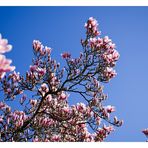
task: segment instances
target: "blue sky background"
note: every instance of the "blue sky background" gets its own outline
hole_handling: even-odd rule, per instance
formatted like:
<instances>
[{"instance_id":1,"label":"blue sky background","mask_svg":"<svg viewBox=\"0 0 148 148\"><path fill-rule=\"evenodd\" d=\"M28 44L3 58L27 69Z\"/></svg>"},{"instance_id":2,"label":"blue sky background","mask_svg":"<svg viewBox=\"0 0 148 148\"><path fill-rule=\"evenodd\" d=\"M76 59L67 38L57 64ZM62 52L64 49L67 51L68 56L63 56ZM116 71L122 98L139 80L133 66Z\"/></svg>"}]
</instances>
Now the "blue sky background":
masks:
<instances>
[{"instance_id":1,"label":"blue sky background","mask_svg":"<svg viewBox=\"0 0 148 148\"><path fill-rule=\"evenodd\" d=\"M106 139L106 141L122 141L131 142L144 141L146 140L145 136L141 133L141 130L148 127L148 61L148 7L0 7L0 31L4 38L8 38L9 43L13 45L13 49L11 52L6 54L7 58L12 59L17 71L23 74L28 70L31 60L33 56L32 51L32 41L35 39L39 39L45 45L47 45L53 48L52 56L61 62L60 54L65 51L71 52L74 57L78 56L81 50L80 41L85 35L84 23L91 16L95 17L98 21L100 25L100 29L102 33L102 36L107 35L116 43L117 49L121 55L116 67L118 75L109 83L105 85L105 92L110 96L106 104L110 104L116 106L116 114L119 118L124 119L124 125L119 128Z\"/></svg>"}]
</instances>

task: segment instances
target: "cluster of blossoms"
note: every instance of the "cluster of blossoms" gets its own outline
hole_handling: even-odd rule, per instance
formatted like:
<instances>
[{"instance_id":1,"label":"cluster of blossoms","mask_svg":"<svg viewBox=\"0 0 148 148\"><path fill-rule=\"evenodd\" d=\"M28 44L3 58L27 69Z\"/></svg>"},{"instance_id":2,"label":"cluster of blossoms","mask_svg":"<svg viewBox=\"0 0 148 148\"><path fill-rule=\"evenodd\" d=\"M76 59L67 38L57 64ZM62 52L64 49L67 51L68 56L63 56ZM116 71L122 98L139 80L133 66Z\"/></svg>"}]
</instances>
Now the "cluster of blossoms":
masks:
<instances>
[{"instance_id":1,"label":"cluster of blossoms","mask_svg":"<svg viewBox=\"0 0 148 148\"><path fill-rule=\"evenodd\" d=\"M36 40L33 41L33 47L34 57L33 62L25 76L22 76L18 73L14 72L4 77L1 81L1 85L4 95L4 101L0 101L0 141L23 141L46 142L50 141L55 142L69 141L74 142L99 142L104 141L107 136L114 130L114 126L122 126L123 121L118 120L116 116L113 117L112 112L115 112L115 107L110 105L104 106L104 102L107 98L103 91L102 82L107 82L117 74L113 68L119 57L119 53L115 50L115 46L108 37L101 38L97 37L100 33L97 21L91 17L85 25L86 31L86 39L81 41L83 50L78 58L72 58L71 54L67 52L61 54L62 58L67 64L65 67L61 68L59 63L51 58L51 48L46 46L44 47L40 41ZM5 102L10 100L15 101L19 100L21 107L21 111L9 107ZM69 103L70 99L74 99L72 93L79 95L84 101L73 104Z\"/></svg>"},{"instance_id":2,"label":"cluster of blossoms","mask_svg":"<svg viewBox=\"0 0 148 148\"><path fill-rule=\"evenodd\" d=\"M6 72L9 72L14 70L16 68L14 66L10 66L10 65L12 62L13 61L9 59L5 59L7 58L3 55L2 54L6 52L9 52L12 48L12 46L8 44L8 40L7 39L3 39L0 33L0 79L1 79L5 76Z\"/></svg>"},{"instance_id":3,"label":"cluster of blossoms","mask_svg":"<svg viewBox=\"0 0 148 148\"><path fill-rule=\"evenodd\" d=\"M100 31L98 31L98 24L97 20L92 17L90 17L87 22L88 23L85 23L84 27L85 27L87 31L86 34L89 36L96 37L94 36L100 35Z\"/></svg>"},{"instance_id":4,"label":"cluster of blossoms","mask_svg":"<svg viewBox=\"0 0 148 148\"><path fill-rule=\"evenodd\" d=\"M85 48L87 45L87 47L91 53L91 54L97 58L98 58L100 77L99 75L100 81L108 81L112 78L116 76L116 73L114 69L112 68L115 66L116 62L119 58L119 54L117 50L115 50L116 46L115 45L112 41L108 36L106 36L103 38L98 37L96 36L101 34L98 32L97 34L96 32L98 24L96 20L95 19L91 17L86 24L87 32L86 32L88 37L87 38L86 40L82 40L82 44Z\"/></svg>"}]
</instances>

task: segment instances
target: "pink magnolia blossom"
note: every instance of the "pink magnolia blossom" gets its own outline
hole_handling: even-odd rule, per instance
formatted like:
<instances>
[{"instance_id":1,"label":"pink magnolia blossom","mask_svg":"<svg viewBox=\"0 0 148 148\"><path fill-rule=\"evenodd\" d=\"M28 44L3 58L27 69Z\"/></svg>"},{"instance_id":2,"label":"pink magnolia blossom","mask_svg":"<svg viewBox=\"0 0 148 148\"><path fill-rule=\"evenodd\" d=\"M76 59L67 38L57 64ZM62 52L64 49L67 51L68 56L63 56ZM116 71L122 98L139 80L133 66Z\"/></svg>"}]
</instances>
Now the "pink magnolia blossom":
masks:
<instances>
[{"instance_id":1,"label":"pink magnolia blossom","mask_svg":"<svg viewBox=\"0 0 148 148\"><path fill-rule=\"evenodd\" d=\"M30 65L30 71L36 75L37 73L39 77L40 76L44 76L46 72L46 69L40 68L36 65L32 65L34 66Z\"/></svg>"},{"instance_id":2,"label":"pink magnolia blossom","mask_svg":"<svg viewBox=\"0 0 148 148\"><path fill-rule=\"evenodd\" d=\"M46 46L45 45L45 50L47 54L51 54L51 48Z\"/></svg>"},{"instance_id":3,"label":"pink magnolia blossom","mask_svg":"<svg viewBox=\"0 0 148 148\"><path fill-rule=\"evenodd\" d=\"M41 52L43 47L42 43L40 41L36 40L34 40L33 43L33 49L37 52Z\"/></svg>"},{"instance_id":4,"label":"pink magnolia blossom","mask_svg":"<svg viewBox=\"0 0 148 148\"><path fill-rule=\"evenodd\" d=\"M98 129L97 133L95 135L95 140L102 142L110 133L114 130L112 126L109 126L103 125L103 127Z\"/></svg>"},{"instance_id":5,"label":"pink magnolia blossom","mask_svg":"<svg viewBox=\"0 0 148 148\"><path fill-rule=\"evenodd\" d=\"M118 52L114 51L112 54L104 53L102 56L105 61L109 64L112 64L119 59L119 55Z\"/></svg>"},{"instance_id":6,"label":"pink magnolia blossom","mask_svg":"<svg viewBox=\"0 0 148 148\"><path fill-rule=\"evenodd\" d=\"M9 65L13 62L11 60L7 59L6 58L4 55L0 55L0 78L3 78L6 72L9 72L14 70L15 68L15 66L11 66Z\"/></svg>"},{"instance_id":7,"label":"pink magnolia blossom","mask_svg":"<svg viewBox=\"0 0 148 148\"><path fill-rule=\"evenodd\" d=\"M114 119L114 123L119 125L119 126L123 125L123 120L119 121L117 117L115 115Z\"/></svg>"},{"instance_id":8,"label":"pink magnolia blossom","mask_svg":"<svg viewBox=\"0 0 148 148\"><path fill-rule=\"evenodd\" d=\"M90 17L87 22L86 24L85 22L85 27L87 30L87 35L95 37L94 36L100 35L100 32L98 30L98 24L97 20L92 17Z\"/></svg>"},{"instance_id":9,"label":"pink magnolia blossom","mask_svg":"<svg viewBox=\"0 0 148 148\"><path fill-rule=\"evenodd\" d=\"M23 95L20 100L20 104L23 104L25 101L27 97L25 96L27 95Z\"/></svg>"},{"instance_id":10,"label":"pink magnolia blossom","mask_svg":"<svg viewBox=\"0 0 148 148\"><path fill-rule=\"evenodd\" d=\"M48 127L54 124L54 121L52 119L46 118L40 118L39 121L39 125L41 126Z\"/></svg>"},{"instance_id":11,"label":"pink magnolia blossom","mask_svg":"<svg viewBox=\"0 0 148 148\"><path fill-rule=\"evenodd\" d=\"M20 80L20 73L18 71L17 74L14 70L14 72L9 74L9 78L12 78L13 82L19 82Z\"/></svg>"},{"instance_id":12,"label":"pink magnolia blossom","mask_svg":"<svg viewBox=\"0 0 148 148\"><path fill-rule=\"evenodd\" d=\"M103 44L103 39L99 37L97 38L90 38L89 42L90 40L90 46L94 51L94 49L99 50L99 49Z\"/></svg>"},{"instance_id":13,"label":"pink magnolia blossom","mask_svg":"<svg viewBox=\"0 0 148 148\"><path fill-rule=\"evenodd\" d=\"M55 142L59 142L60 140L60 136L58 135L54 135L51 137L51 141Z\"/></svg>"},{"instance_id":14,"label":"pink magnolia blossom","mask_svg":"<svg viewBox=\"0 0 148 148\"><path fill-rule=\"evenodd\" d=\"M44 92L46 93L50 90L49 89L46 83L43 83L41 86L40 90L42 91L40 92Z\"/></svg>"},{"instance_id":15,"label":"pink magnolia blossom","mask_svg":"<svg viewBox=\"0 0 148 148\"><path fill-rule=\"evenodd\" d=\"M104 125L103 128L105 130L109 133L113 131L114 130L113 126L108 126Z\"/></svg>"},{"instance_id":16,"label":"pink magnolia blossom","mask_svg":"<svg viewBox=\"0 0 148 148\"><path fill-rule=\"evenodd\" d=\"M9 117L7 118L7 122L11 122L10 121L14 124L16 130L18 127L24 126L23 125L24 123L27 119L27 117L23 111L20 111L16 110L16 111L11 113L11 118Z\"/></svg>"},{"instance_id":17,"label":"pink magnolia blossom","mask_svg":"<svg viewBox=\"0 0 148 148\"><path fill-rule=\"evenodd\" d=\"M86 105L83 103L77 103L77 110L82 113L84 113L86 110Z\"/></svg>"},{"instance_id":18,"label":"pink magnolia blossom","mask_svg":"<svg viewBox=\"0 0 148 148\"><path fill-rule=\"evenodd\" d=\"M98 115L96 118L96 124L99 125L101 124L101 119Z\"/></svg>"},{"instance_id":19,"label":"pink magnolia blossom","mask_svg":"<svg viewBox=\"0 0 148 148\"><path fill-rule=\"evenodd\" d=\"M48 94L46 98L47 102L46 100L47 104L50 104L53 98L52 99L52 95L49 94L49 96Z\"/></svg>"},{"instance_id":20,"label":"pink magnolia blossom","mask_svg":"<svg viewBox=\"0 0 148 148\"><path fill-rule=\"evenodd\" d=\"M107 113L108 111L110 113L115 111L115 107L110 105L106 106Z\"/></svg>"},{"instance_id":21,"label":"pink magnolia blossom","mask_svg":"<svg viewBox=\"0 0 148 148\"><path fill-rule=\"evenodd\" d=\"M31 64L30 69L30 71L33 72L37 70L37 65L33 65L33 67Z\"/></svg>"},{"instance_id":22,"label":"pink magnolia blossom","mask_svg":"<svg viewBox=\"0 0 148 148\"><path fill-rule=\"evenodd\" d=\"M6 108L6 104L2 102L0 102L0 109L2 109Z\"/></svg>"},{"instance_id":23,"label":"pink magnolia blossom","mask_svg":"<svg viewBox=\"0 0 148 148\"><path fill-rule=\"evenodd\" d=\"M46 72L46 70L42 68L38 68L38 73L40 76L44 76Z\"/></svg>"},{"instance_id":24,"label":"pink magnolia blossom","mask_svg":"<svg viewBox=\"0 0 148 148\"><path fill-rule=\"evenodd\" d=\"M115 50L114 49L113 56L114 61L117 61L118 60L120 56L117 50Z\"/></svg>"},{"instance_id":25,"label":"pink magnolia blossom","mask_svg":"<svg viewBox=\"0 0 148 148\"><path fill-rule=\"evenodd\" d=\"M103 38L103 42L107 44L111 42L112 40L108 38L110 37L106 36Z\"/></svg>"},{"instance_id":26,"label":"pink magnolia blossom","mask_svg":"<svg viewBox=\"0 0 148 148\"><path fill-rule=\"evenodd\" d=\"M68 97L68 95L64 92L62 91L59 97L60 100L66 100Z\"/></svg>"},{"instance_id":27,"label":"pink magnolia blossom","mask_svg":"<svg viewBox=\"0 0 148 148\"><path fill-rule=\"evenodd\" d=\"M0 53L3 53L11 51L12 47L13 46L8 44L8 40L6 39L2 39L2 35L0 33Z\"/></svg>"},{"instance_id":28,"label":"pink magnolia blossom","mask_svg":"<svg viewBox=\"0 0 148 148\"><path fill-rule=\"evenodd\" d=\"M104 77L108 80L109 80L117 75L117 74L113 68L107 67L104 71Z\"/></svg>"},{"instance_id":29,"label":"pink magnolia blossom","mask_svg":"<svg viewBox=\"0 0 148 148\"><path fill-rule=\"evenodd\" d=\"M64 111L64 113L69 113L70 111L69 107L64 107L63 106L62 111Z\"/></svg>"},{"instance_id":30,"label":"pink magnolia blossom","mask_svg":"<svg viewBox=\"0 0 148 148\"><path fill-rule=\"evenodd\" d=\"M30 103L33 107L36 106L37 102L37 100L35 100L31 99L30 102Z\"/></svg>"}]
</instances>

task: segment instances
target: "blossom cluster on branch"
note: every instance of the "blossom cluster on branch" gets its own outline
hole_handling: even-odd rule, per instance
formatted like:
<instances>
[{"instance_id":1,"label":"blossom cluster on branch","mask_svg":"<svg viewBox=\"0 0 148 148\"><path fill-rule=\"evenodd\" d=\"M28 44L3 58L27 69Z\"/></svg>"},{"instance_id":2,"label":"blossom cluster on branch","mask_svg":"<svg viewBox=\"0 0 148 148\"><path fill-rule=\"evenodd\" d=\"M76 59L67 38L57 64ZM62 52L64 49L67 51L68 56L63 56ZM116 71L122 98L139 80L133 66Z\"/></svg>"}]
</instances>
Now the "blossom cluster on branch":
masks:
<instances>
[{"instance_id":1,"label":"blossom cluster on branch","mask_svg":"<svg viewBox=\"0 0 148 148\"><path fill-rule=\"evenodd\" d=\"M67 52L61 54L62 58L66 63L66 66L62 67L60 65L56 60L52 59L51 54L52 49L46 46L43 46L41 42L37 40L33 40L33 46L34 58L32 64L24 77L20 75L20 73L13 72L1 79L1 89L4 96L3 101L0 102L0 141L23 141L46 142L50 141L55 142L69 141L70 142L99 142L104 141L107 136L114 130L114 126L121 126L124 121L120 120L115 116L110 115L115 111L115 107L111 105L104 106L104 103L107 98L103 91L103 83L108 82L117 75L114 69L116 62L119 58L119 54L115 48L115 45L110 38L106 36L103 38L100 37L100 32L98 29L98 25L97 20L92 17L91 16L85 24L86 32L86 38L81 40L82 50L78 58L72 58L71 54ZM22 110L18 110L13 108L6 103L9 101L17 101L18 99ZM73 95L74 93L79 95L84 101L74 104L70 104L70 99L75 99ZM3 43L7 48L6 52L10 50L10 46ZM27 92L32 94L30 98ZM9 71L15 69L11 67Z\"/></svg>"}]
</instances>

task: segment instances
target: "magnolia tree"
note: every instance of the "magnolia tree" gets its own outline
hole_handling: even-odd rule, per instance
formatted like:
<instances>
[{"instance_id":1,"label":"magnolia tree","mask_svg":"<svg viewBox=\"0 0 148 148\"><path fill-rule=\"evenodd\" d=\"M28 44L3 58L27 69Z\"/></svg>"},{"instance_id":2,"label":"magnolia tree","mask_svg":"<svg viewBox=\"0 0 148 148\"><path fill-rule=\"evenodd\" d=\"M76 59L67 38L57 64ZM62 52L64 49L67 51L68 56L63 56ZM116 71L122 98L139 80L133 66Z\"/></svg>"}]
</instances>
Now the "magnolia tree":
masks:
<instances>
[{"instance_id":1,"label":"magnolia tree","mask_svg":"<svg viewBox=\"0 0 148 148\"><path fill-rule=\"evenodd\" d=\"M117 75L114 69L116 62L119 58L119 54L115 49L115 45L108 36L101 38L98 29L98 22L91 16L85 24L86 32L86 38L80 41L83 49L78 58L72 58L71 54L67 52L62 54L61 55L67 66L62 67L55 60L51 58L51 48L42 45L41 41L35 40L33 42L33 50L34 56L32 64L27 72L25 76L23 76L15 72L10 72L16 68L10 65L12 60L7 60L3 54L4 53L11 50L11 45L9 45L6 39L0 38L0 86L1 90L0 115L0 141L20 141L49 142L47 141L56 142L68 141L71 142L99 142L104 141L107 136L114 130L114 126L121 126L123 122L118 120L116 116L110 116L111 113L115 111L115 107L110 105L105 106L104 103L108 96L103 93L103 88L102 84L108 82ZM73 99L71 94L78 94L84 101L73 104L69 103L69 98ZM10 105L13 101L19 102L19 109L14 108L17 105ZM7 71L11 73L6 75Z\"/></svg>"}]
</instances>

